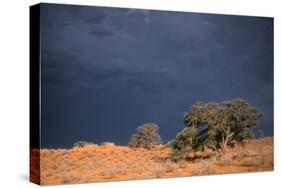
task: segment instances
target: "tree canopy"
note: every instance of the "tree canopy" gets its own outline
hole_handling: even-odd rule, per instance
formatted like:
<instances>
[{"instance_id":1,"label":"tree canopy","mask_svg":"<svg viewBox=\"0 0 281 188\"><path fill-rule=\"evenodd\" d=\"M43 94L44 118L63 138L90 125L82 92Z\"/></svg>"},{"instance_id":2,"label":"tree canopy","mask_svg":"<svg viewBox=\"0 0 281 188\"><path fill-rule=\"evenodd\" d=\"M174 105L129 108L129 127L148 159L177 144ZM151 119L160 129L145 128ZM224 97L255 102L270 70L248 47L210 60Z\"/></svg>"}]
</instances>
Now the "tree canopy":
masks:
<instances>
[{"instance_id":1,"label":"tree canopy","mask_svg":"<svg viewBox=\"0 0 281 188\"><path fill-rule=\"evenodd\" d=\"M223 152L229 144L233 144L235 142L243 142L244 139L251 137L251 128L258 124L258 120L262 117L262 113L258 109L253 107L249 105L249 103L242 99L233 99L235 100L226 101L220 104L218 103L208 103L206 104L198 103L192 106L191 110L184 115L184 123L186 127L190 127L197 128L201 130L201 144L208 146L212 148L220 148Z\"/></svg>"},{"instance_id":2,"label":"tree canopy","mask_svg":"<svg viewBox=\"0 0 281 188\"><path fill-rule=\"evenodd\" d=\"M249 103L242 99L236 99L232 100L219 103L197 103L192 106L190 111L186 112L184 115L184 123L186 127L175 136L177 137L166 144L172 148L174 154L181 154L189 151L200 150L207 148L217 151L224 152L229 145L233 145L238 142L242 144L245 139L252 137L251 128L255 127L258 123L258 120L262 117L262 113L256 108L249 105Z\"/></svg>"},{"instance_id":3,"label":"tree canopy","mask_svg":"<svg viewBox=\"0 0 281 188\"><path fill-rule=\"evenodd\" d=\"M138 127L136 131L136 134L133 134L132 137L131 137L128 145L131 147L143 147L149 149L151 149L153 146L161 143L161 138L159 134L158 133L158 125L154 123L146 123L148 124L143 124L143 125Z\"/></svg>"}]
</instances>

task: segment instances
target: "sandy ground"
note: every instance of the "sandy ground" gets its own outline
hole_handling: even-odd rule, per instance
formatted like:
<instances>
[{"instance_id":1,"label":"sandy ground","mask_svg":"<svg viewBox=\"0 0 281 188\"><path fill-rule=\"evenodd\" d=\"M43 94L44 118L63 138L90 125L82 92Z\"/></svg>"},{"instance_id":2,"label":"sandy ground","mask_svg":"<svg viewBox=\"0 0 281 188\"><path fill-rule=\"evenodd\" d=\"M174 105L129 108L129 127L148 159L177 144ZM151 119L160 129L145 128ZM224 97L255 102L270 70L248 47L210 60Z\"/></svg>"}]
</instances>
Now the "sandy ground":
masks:
<instances>
[{"instance_id":1,"label":"sandy ground","mask_svg":"<svg viewBox=\"0 0 281 188\"><path fill-rule=\"evenodd\" d=\"M141 148L133 149L126 146L100 146L88 145L82 148L64 149L43 149L39 150L33 149L31 153L31 181L45 185L77 183L126 180L161 178L174 177L216 174L239 173L244 172L273 171L273 138L269 137L258 140L249 140L244 147L240 146L229 149L223 157L214 157L206 159L184 160L174 162L169 159L170 149L162 149L162 146L158 146L152 150L148 150Z\"/></svg>"}]
</instances>

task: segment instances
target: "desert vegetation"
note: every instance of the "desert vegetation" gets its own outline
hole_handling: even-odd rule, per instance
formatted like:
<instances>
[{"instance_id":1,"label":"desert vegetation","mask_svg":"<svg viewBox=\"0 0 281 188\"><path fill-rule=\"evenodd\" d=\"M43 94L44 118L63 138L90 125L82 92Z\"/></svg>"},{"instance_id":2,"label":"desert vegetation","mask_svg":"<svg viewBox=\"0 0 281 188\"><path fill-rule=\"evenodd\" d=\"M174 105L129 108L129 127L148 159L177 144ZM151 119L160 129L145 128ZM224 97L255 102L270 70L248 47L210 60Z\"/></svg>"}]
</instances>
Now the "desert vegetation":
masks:
<instances>
[{"instance_id":1,"label":"desert vegetation","mask_svg":"<svg viewBox=\"0 0 281 188\"><path fill-rule=\"evenodd\" d=\"M152 149L155 145L157 145L161 144L161 138L159 134L158 133L158 125L154 123L147 123L137 128L136 132L137 133L132 135L128 144L129 147L143 147L148 149Z\"/></svg>"},{"instance_id":2,"label":"desert vegetation","mask_svg":"<svg viewBox=\"0 0 281 188\"><path fill-rule=\"evenodd\" d=\"M140 179L163 178L181 176L188 176L245 172L266 171L273 170L273 138L264 136L262 130L253 133L252 128L257 126L262 114L258 109L251 106L244 100L240 99L237 99L220 103L195 103L188 112L184 113L183 122L183 129L175 135L175 138L162 145L161 137L158 132L159 126L154 123L147 123L137 127L136 133L131 136L127 146L118 146L111 142L105 142L98 144L86 141L80 141L75 143L71 149L32 149L31 154L31 178L41 184L45 185L75 183L125 180Z\"/></svg>"},{"instance_id":3,"label":"desert vegetation","mask_svg":"<svg viewBox=\"0 0 281 188\"><path fill-rule=\"evenodd\" d=\"M225 153L228 147L237 144L243 144L244 140L253 138L251 128L256 126L260 117L262 117L262 113L257 109L251 106L245 101L241 99L236 99L231 101L226 101L221 104L215 103L208 103L206 104L198 103L192 106L190 111L185 113L184 118L184 123L186 127L176 135L176 138L168 143L167 146L172 148L173 151L172 156L189 156L187 153L192 152L200 156L199 151L203 152L202 157L216 152L221 154ZM191 153L190 156L193 156Z\"/></svg>"}]
</instances>

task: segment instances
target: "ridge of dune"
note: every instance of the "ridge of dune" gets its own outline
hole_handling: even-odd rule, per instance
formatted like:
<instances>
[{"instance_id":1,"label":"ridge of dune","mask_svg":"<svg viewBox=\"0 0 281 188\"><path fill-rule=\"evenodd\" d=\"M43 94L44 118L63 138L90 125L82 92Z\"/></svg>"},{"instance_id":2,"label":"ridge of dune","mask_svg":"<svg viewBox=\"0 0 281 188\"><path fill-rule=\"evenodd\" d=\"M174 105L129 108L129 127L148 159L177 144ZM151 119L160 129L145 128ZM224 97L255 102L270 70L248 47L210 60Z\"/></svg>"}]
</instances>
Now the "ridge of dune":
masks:
<instances>
[{"instance_id":1,"label":"ridge of dune","mask_svg":"<svg viewBox=\"0 0 281 188\"><path fill-rule=\"evenodd\" d=\"M112 181L140 179L165 178L169 177L190 176L198 175L219 174L264 171L268 171L273 170L273 137L267 137L259 140L251 140L247 141L244 147L238 146L228 149L228 151L222 158L197 159L190 161L184 161L174 162L169 159L170 149L163 149L162 145L157 146L151 150L140 148L131 148L127 146L114 146L108 145L104 146L92 145L87 145L81 148L61 149L50 149L32 150L34 161L38 160L40 155L40 172L38 172L38 167L36 162L31 164L31 177L36 177L35 173L41 173L40 184L45 185L91 182Z\"/></svg>"}]
</instances>

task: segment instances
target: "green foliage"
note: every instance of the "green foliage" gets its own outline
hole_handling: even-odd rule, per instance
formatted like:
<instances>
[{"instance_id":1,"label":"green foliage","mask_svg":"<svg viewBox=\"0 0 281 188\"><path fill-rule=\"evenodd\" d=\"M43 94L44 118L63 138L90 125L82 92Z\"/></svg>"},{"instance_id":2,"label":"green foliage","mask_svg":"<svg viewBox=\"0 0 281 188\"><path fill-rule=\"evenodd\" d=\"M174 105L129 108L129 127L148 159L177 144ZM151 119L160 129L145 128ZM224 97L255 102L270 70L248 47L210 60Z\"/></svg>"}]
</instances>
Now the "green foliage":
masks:
<instances>
[{"instance_id":1,"label":"green foliage","mask_svg":"<svg viewBox=\"0 0 281 188\"><path fill-rule=\"evenodd\" d=\"M81 148L87 145L93 145L93 143L86 141L79 141L73 144L74 149L76 147L77 148Z\"/></svg>"},{"instance_id":2,"label":"green foliage","mask_svg":"<svg viewBox=\"0 0 281 188\"><path fill-rule=\"evenodd\" d=\"M137 145L137 135L135 134L133 134L130 139L128 145L130 147L136 147Z\"/></svg>"},{"instance_id":3,"label":"green foliage","mask_svg":"<svg viewBox=\"0 0 281 188\"><path fill-rule=\"evenodd\" d=\"M116 145L112 142L104 142L100 143L100 146L114 146Z\"/></svg>"},{"instance_id":4,"label":"green foliage","mask_svg":"<svg viewBox=\"0 0 281 188\"><path fill-rule=\"evenodd\" d=\"M253 138L253 134L251 130L249 129L243 129L236 134L236 138L235 139L239 142L241 143L242 142L246 139L251 139Z\"/></svg>"},{"instance_id":5,"label":"green foliage","mask_svg":"<svg viewBox=\"0 0 281 188\"><path fill-rule=\"evenodd\" d=\"M136 133L137 134L132 135L132 136L128 144L128 146L133 147L143 147L149 149L151 149L153 146L161 143L161 138L159 134L158 133L158 125L157 125L153 123L147 123L137 128Z\"/></svg>"},{"instance_id":6,"label":"green foliage","mask_svg":"<svg viewBox=\"0 0 281 188\"><path fill-rule=\"evenodd\" d=\"M224 152L227 146L233 145L237 142L242 143L246 139L252 138L251 128L258 124L258 120L262 117L262 113L257 109L249 105L245 100L239 99L227 101L220 104L218 103L209 103L205 104L199 103L194 104L189 112L185 113L184 118L184 123L186 127L182 131L178 133L175 139L170 141L165 145L172 148L172 155L179 155L191 151L196 151L208 148L216 151L220 151Z\"/></svg>"},{"instance_id":7,"label":"green foliage","mask_svg":"<svg viewBox=\"0 0 281 188\"><path fill-rule=\"evenodd\" d=\"M176 138L170 141L166 144L166 147L168 147L172 148L173 152L172 151L172 156L178 156L187 152L190 151L197 146L199 137L199 131L197 128L191 127L186 127L176 135Z\"/></svg>"},{"instance_id":8,"label":"green foliage","mask_svg":"<svg viewBox=\"0 0 281 188\"><path fill-rule=\"evenodd\" d=\"M202 145L208 146L212 148L219 148L224 151L228 145L237 142L242 142L246 139L251 138L252 136L250 129L257 125L259 118L263 115L257 109L250 106L245 100L239 99L229 101L223 102L222 104L214 103L210 103L204 104L198 103L193 105L190 112L185 113L184 118L184 122L187 127L193 127L199 129L203 125L207 125L204 136L201 136Z\"/></svg>"},{"instance_id":9,"label":"green foliage","mask_svg":"<svg viewBox=\"0 0 281 188\"><path fill-rule=\"evenodd\" d=\"M256 132L256 138L259 139L264 138L264 134L262 130L260 130Z\"/></svg>"}]
</instances>

